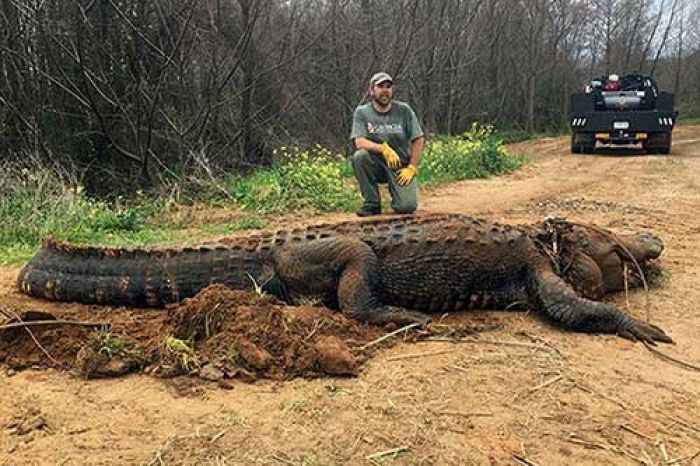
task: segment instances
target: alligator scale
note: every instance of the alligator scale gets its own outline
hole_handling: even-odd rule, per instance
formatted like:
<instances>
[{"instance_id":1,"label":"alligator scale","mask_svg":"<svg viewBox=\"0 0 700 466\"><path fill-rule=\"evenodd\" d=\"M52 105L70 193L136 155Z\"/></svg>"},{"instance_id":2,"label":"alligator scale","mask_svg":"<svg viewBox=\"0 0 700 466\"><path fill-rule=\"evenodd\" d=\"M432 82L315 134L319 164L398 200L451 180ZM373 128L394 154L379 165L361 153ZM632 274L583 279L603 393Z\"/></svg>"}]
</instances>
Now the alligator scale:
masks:
<instances>
[{"instance_id":1,"label":"alligator scale","mask_svg":"<svg viewBox=\"0 0 700 466\"><path fill-rule=\"evenodd\" d=\"M160 307L192 296L211 283L222 283L241 290L257 286L291 304L314 298L355 318L374 323L407 323L427 320L426 312L444 312L471 308L508 309L520 303L545 313L552 321L574 331L612 333L631 339L668 342L672 340L658 327L634 319L611 305L597 301L604 293L640 285L664 247L659 239L651 234L615 235L599 228L556 220L523 227L495 224L463 215L430 215L397 217L311 226L229 238L217 243L173 249L120 249L79 246L49 239L18 276L18 286L24 293L44 299L142 307Z\"/></svg>"}]
</instances>

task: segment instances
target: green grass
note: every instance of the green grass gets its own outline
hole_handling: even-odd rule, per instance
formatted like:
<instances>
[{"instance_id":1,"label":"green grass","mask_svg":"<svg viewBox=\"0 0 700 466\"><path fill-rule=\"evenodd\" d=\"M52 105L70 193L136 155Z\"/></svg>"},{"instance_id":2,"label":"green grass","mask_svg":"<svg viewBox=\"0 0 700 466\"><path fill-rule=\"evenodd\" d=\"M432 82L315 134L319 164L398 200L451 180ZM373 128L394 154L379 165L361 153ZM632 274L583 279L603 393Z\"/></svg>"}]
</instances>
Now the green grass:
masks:
<instances>
[{"instance_id":1,"label":"green grass","mask_svg":"<svg viewBox=\"0 0 700 466\"><path fill-rule=\"evenodd\" d=\"M94 244L117 247L132 247L150 244L174 244L187 242L210 236L231 234L242 230L264 228L265 220L251 216L221 223L208 223L195 228L189 227L187 218L174 221L168 214L171 207L168 202L146 199L132 200L128 203L120 199L110 202L96 201L86 196L79 190L40 186L16 186L9 192L0 192L0 218L5 219L0 226L0 265L20 263L30 258L39 249L42 238L49 237L85 244Z\"/></svg>"},{"instance_id":2,"label":"green grass","mask_svg":"<svg viewBox=\"0 0 700 466\"><path fill-rule=\"evenodd\" d=\"M112 333L104 328L93 333L91 337L94 350L111 358L129 357L144 361L143 356L134 343Z\"/></svg>"},{"instance_id":3,"label":"green grass","mask_svg":"<svg viewBox=\"0 0 700 466\"><path fill-rule=\"evenodd\" d=\"M155 244L164 245L173 245L197 242L212 237L229 235L252 229L263 229L268 223L262 219L245 219L247 220L212 224L205 224L193 229L186 229L178 228L172 224L161 225L156 223L146 225L142 230L134 232L113 232L102 234L98 231L78 231L74 234L70 231L61 231L57 230L46 233L45 237L52 237L83 244L99 245L109 247L136 247ZM41 237L32 243L24 239L11 242L0 243L0 267L25 262L37 252L41 245Z\"/></svg>"},{"instance_id":4,"label":"green grass","mask_svg":"<svg viewBox=\"0 0 700 466\"><path fill-rule=\"evenodd\" d=\"M317 145L310 148L282 147L275 151L275 160L271 167L259 170L247 176L231 176L191 186L181 186L180 192L187 192L188 201L206 208L240 212L234 220L219 221L214 217L194 222L191 216L178 217L174 214L179 202L176 198L154 199L138 195L128 200L120 198L108 202L89 198L80 187L70 188L57 176L44 169L31 170L3 167L5 175L0 184L0 265L24 262L37 251L43 238L48 236L77 243L121 247L161 244L192 243L207 237L227 235L245 230L264 228L273 217L281 214L302 213L310 216L316 213L337 211L346 212L355 210L361 201L349 161L341 155ZM476 126L460 136L439 136L430 140L425 148L418 177L420 184L428 186L470 178L481 178L514 170L524 163L524 156L507 154L500 137L494 134L491 127Z\"/></svg>"},{"instance_id":5,"label":"green grass","mask_svg":"<svg viewBox=\"0 0 700 466\"><path fill-rule=\"evenodd\" d=\"M264 220L258 217L247 217L235 221L223 223L207 224L202 225L199 229L200 232L207 236L228 235L247 230L264 228L267 224Z\"/></svg>"},{"instance_id":6,"label":"green grass","mask_svg":"<svg viewBox=\"0 0 700 466\"><path fill-rule=\"evenodd\" d=\"M494 134L505 144L508 144L520 142L531 139L534 137L533 135L524 130L512 129L500 129L494 130Z\"/></svg>"},{"instance_id":7,"label":"green grass","mask_svg":"<svg viewBox=\"0 0 700 466\"><path fill-rule=\"evenodd\" d=\"M694 125L700 125L700 117L684 117L682 114L679 118L679 123L683 124Z\"/></svg>"}]
</instances>

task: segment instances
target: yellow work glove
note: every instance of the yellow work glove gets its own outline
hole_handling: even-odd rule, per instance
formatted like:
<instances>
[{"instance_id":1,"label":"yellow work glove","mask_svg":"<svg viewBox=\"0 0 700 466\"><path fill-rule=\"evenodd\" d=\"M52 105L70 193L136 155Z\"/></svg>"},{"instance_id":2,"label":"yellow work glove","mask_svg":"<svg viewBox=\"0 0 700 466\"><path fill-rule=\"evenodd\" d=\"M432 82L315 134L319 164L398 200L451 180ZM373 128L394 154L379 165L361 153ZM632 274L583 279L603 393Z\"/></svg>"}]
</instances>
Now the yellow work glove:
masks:
<instances>
[{"instance_id":1,"label":"yellow work glove","mask_svg":"<svg viewBox=\"0 0 700 466\"><path fill-rule=\"evenodd\" d=\"M418 171L417 166L410 164L408 166L399 170L397 176L397 182L399 186L404 186L410 183L413 178L417 175Z\"/></svg>"},{"instance_id":2,"label":"yellow work glove","mask_svg":"<svg viewBox=\"0 0 700 466\"><path fill-rule=\"evenodd\" d=\"M398 168L400 165L400 159L396 152L389 146L388 142L384 142L381 146L381 153L385 160L388 167L392 169Z\"/></svg>"}]
</instances>

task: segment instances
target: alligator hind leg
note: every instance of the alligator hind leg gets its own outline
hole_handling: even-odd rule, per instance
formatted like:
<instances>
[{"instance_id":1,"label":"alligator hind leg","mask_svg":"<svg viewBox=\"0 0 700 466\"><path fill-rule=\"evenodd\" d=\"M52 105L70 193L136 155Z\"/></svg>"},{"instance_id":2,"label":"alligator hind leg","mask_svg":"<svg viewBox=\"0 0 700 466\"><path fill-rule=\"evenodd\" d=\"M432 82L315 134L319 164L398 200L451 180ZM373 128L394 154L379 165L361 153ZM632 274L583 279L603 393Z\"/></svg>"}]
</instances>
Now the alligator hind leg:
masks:
<instances>
[{"instance_id":1,"label":"alligator hind leg","mask_svg":"<svg viewBox=\"0 0 700 466\"><path fill-rule=\"evenodd\" d=\"M367 322L379 324L392 323L399 325L410 323L426 323L430 318L422 313L381 303L377 296L377 289L379 282L377 266L377 257L368 245L356 238L343 237L322 239L301 244L286 244L274 252L274 266L277 277L283 282L290 296L325 296L335 291L340 309L348 316Z\"/></svg>"}]
</instances>

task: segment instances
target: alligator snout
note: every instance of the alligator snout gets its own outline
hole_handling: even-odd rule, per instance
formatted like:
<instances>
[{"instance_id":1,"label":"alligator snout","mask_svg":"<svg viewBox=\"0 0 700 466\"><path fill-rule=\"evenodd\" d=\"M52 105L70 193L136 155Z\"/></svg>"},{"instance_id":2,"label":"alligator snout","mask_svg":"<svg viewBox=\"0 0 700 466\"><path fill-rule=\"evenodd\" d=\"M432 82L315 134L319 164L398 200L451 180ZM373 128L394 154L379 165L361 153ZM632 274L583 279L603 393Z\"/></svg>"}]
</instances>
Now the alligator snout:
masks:
<instances>
[{"instance_id":1,"label":"alligator snout","mask_svg":"<svg viewBox=\"0 0 700 466\"><path fill-rule=\"evenodd\" d=\"M640 232L633 236L633 244L629 245L628 247L637 260L645 261L658 258L663 251L664 247L662 240L657 236L649 232Z\"/></svg>"}]
</instances>

